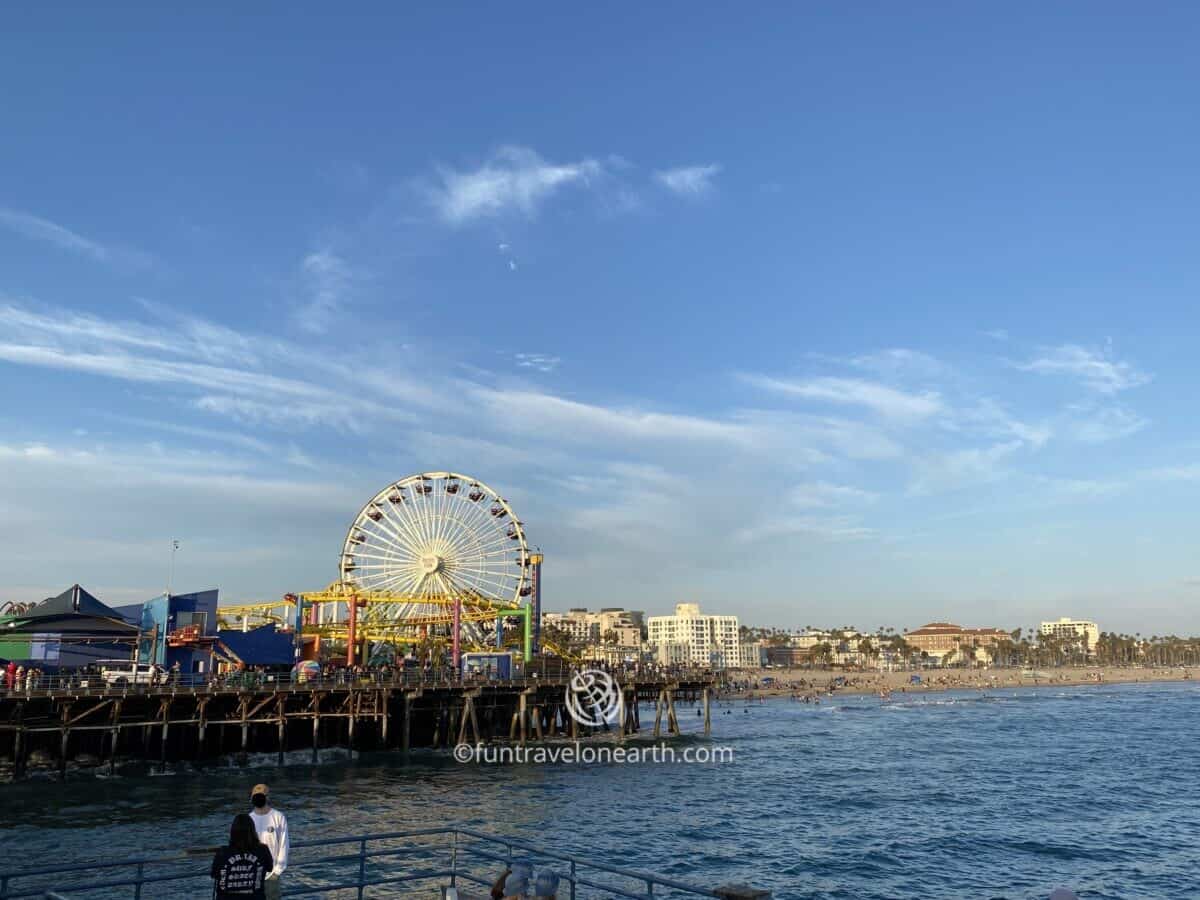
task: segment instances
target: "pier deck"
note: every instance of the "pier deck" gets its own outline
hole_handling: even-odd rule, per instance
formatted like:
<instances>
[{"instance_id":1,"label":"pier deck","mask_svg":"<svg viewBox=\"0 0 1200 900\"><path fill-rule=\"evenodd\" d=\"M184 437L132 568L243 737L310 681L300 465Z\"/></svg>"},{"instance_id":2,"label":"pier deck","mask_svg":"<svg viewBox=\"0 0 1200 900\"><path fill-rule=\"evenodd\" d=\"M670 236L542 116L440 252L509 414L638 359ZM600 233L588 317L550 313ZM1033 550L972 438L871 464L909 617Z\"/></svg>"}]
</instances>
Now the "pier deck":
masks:
<instances>
[{"instance_id":1,"label":"pier deck","mask_svg":"<svg viewBox=\"0 0 1200 900\"><path fill-rule=\"evenodd\" d=\"M460 743L541 740L590 734L569 715L565 701L570 675L498 680L448 680L415 673L397 673L391 678L368 677L298 682L287 678L251 684L188 682L110 687L91 680L48 680L42 687L0 693L0 762L8 760L13 780L25 777L31 765L65 772L69 764L115 768L127 760L162 765L177 761L197 761L240 753L286 752L341 747L354 751L445 747ZM624 714L614 729L620 739L641 731L640 706L654 704L653 735L679 733L676 703L702 703L705 734L710 730L709 702L717 682L712 673L646 675L631 672L615 676L624 695Z\"/></svg>"}]
</instances>

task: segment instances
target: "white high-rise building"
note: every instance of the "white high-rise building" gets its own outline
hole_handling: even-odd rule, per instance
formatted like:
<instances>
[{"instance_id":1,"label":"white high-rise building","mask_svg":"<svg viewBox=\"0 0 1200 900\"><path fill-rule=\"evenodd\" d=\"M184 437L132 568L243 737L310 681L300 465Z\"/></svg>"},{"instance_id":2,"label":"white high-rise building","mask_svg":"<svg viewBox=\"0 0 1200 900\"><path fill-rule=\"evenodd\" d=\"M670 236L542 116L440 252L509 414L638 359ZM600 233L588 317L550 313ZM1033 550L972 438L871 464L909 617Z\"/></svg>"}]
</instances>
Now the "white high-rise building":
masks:
<instances>
[{"instance_id":1,"label":"white high-rise building","mask_svg":"<svg viewBox=\"0 0 1200 900\"><path fill-rule=\"evenodd\" d=\"M1040 634L1068 641L1073 640L1085 643L1089 655L1096 652L1100 633L1097 623L1084 620L1075 620L1068 617L1063 617L1055 622L1041 622L1040 627Z\"/></svg>"},{"instance_id":2,"label":"white high-rise building","mask_svg":"<svg viewBox=\"0 0 1200 900\"><path fill-rule=\"evenodd\" d=\"M651 616L646 619L648 643L656 648L666 645L681 645L686 647L687 662L694 665L722 668L739 665L741 661L739 642L739 622L737 616L702 615L698 603L678 603L673 616Z\"/></svg>"}]
</instances>

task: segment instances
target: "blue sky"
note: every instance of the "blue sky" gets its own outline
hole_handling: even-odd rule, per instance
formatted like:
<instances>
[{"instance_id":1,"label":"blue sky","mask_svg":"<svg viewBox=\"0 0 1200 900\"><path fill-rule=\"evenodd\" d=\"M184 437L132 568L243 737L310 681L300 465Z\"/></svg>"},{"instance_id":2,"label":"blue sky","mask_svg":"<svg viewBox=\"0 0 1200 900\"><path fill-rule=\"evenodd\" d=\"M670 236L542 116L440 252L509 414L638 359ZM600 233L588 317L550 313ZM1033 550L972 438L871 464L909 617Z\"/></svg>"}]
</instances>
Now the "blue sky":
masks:
<instances>
[{"instance_id":1,"label":"blue sky","mask_svg":"<svg viewBox=\"0 0 1200 900\"><path fill-rule=\"evenodd\" d=\"M5 10L0 29L0 541L0 598L36 600L77 580L112 603L162 590L171 538L181 539L175 584L246 602L333 581L343 534L360 505L387 482L423 469L467 471L502 489L546 554L547 606L630 605L659 611L688 598L759 624L916 625L936 617L1009 628L1060 615L1094 616L1105 629L1195 633L1200 587L1194 512L1200 499L1200 428L1195 424L1200 132L1195 101L1200 13L1190 4L1020 4L999 9L932 3L706 9L693 4L583 11L551 5L329 11L302 5L181 11L150 7Z\"/></svg>"}]
</instances>

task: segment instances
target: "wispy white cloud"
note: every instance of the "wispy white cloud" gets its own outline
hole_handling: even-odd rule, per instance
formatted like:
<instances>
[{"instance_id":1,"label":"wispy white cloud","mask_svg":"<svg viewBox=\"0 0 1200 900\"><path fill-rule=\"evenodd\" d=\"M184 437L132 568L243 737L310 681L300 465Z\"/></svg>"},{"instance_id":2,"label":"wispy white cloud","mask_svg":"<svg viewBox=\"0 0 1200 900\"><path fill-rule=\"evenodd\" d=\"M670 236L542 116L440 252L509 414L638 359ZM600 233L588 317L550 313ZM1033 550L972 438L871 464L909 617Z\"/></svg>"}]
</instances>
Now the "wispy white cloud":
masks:
<instances>
[{"instance_id":1,"label":"wispy white cloud","mask_svg":"<svg viewBox=\"0 0 1200 900\"><path fill-rule=\"evenodd\" d=\"M848 505L859 505L873 502L879 498L876 493L851 486L822 482L813 482L799 485L791 491L790 498L795 506L803 508L830 508Z\"/></svg>"},{"instance_id":2,"label":"wispy white cloud","mask_svg":"<svg viewBox=\"0 0 1200 900\"><path fill-rule=\"evenodd\" d=\"M34 442L21 445L0 445L0 457L10 458L40 459L47 460L59 457L61 452L43 443Z\"/></svg>"},{"instance_id":3,"label":"wispy white cloud","mask_svg":"<svg viewBox=\"0 0 1200 900\"><path fill-rule=\"evenodd\" d=\"M368 428L363 410L355 403L332 400L324 402L278 398L256 399L252 397L208 394L195 398L193 402L194 409L228 418L244 424L257 426L266 425L289 429L331 426L356 434L363 434ZM394 420L401 417L389 416Z\"/></svg>"},{"instance_id":4,"label":"wispy white cloud","mask_svg":"<svg viewBox=\"0 0 1200 900\"><path fill-rule=\"evenodd\" d=\"M846 360L849 365L890 377L932 378L946 374L948 370L946 365L934 357L922 352L905 348L893 348L856 356Z\"/></svg>"},{"instance_id":5,"label":"wispy white cloud","mask_svg":"<svg viewBox=\"0 0 1200 900\"><path fill-rule=\"evenodd\" d=\"M160 353L172 358L182 357L210 362L236 362L252 366L264 355L277 352L279 345L268 337L248 335L143 298L135 298L140 306L162 324L154 324L117 319L103 319L92 315L64 309L36 308L9 300L0 303L0 338L15 344L22 343L37 347L93 349L107 352L131 350L141 355Z\"/></svg>"},{"instance_id":6,"label":"wispy white cloud","mask_svg":"<svg viewBox=\"0 0 1200 900\"><path fill-rule=\"evenodd\" d=\"M1182 465L1158 467L1144 471L1142 477L1150 480L1165 481L1200 482L1200 463L1191 463Z\"/></svg>"},{"instance_id":7,"label":"wispy white cloud","mask_svg":"<svg viewBox=\"0 0 1200 900\"><path fill-rule=\"evenodd\" d=\"M983 447L966 448L948 452L927 455L916 462L916 476L908 489L911 494L918 495L954 490L986 484L1003 478L1009 473L1008 464L1011 457L1027 445L1021 440L1012 440Z\"/></svg>"},{"instance_id":8,"label":"wispy white cloud","mask_svg":"<svg viewBox=\"0 0 1200 900\"><path fill-rule=\"evenodd\" d=\"M1124 406L1116 405L1074 404L1068 406L1066 418L1067 428L1071 436L1084 443L1102 443L1128 437L1140 431L1148 425L1148 420Z\"/></svg>"},{"instance_id":9,"label":"wispy white cloud","mask_svg":"<svg viewBox=\"0 0 1200 900\"><path fill-rule=\"evenodd\" d=\"M204 392L194 406L207 411L221 413L243 421L347 424L367 416L394 421L401 416L394 406L300 377L275 374L268 368L288 369L287 360L303 355L299 349L266 337L256 342L252 336L236 335L225 352L212 349L205 338L227 336L228 328L185 317L172 328L106 320L64 311L41 312L9 305L0 307L0 326L11 326L0 332L0 360L23 365L87 373L130 382L186 387ZM224 355L239 363L247 348L257 345L262 357L242 365L220 365L200 360Z\"/></svg>"},{"instance_id":10,"label":"wispy white cloud","mask_svg":"<svg viewBox=\"0 0 1200 900\"><path fill-rule=\"evenodd\" d=\"M536 353L517 353L515 357L518 367L534 369L547 374L557 369L561 362L560 357Z\"/></svg>"},{"instance_id":11,"label":"wispy white cloud","mask_svg":"<svg viewBox=\"0 0 1200 900\"><path fill-rule=\"evenodd\" d=\"M498 252L504 256L506 260L506 264L509 271L514 272L518 271L519 265L513 253L511 244L503 241L497 245Z\"/></svg>"},{"instance_id":12,"label":"wispy white cloud","mask_svg":"<svg viewBox=\"0 0 1200 900\"><path fill-rule=\"evenodd\" d=\"M104 417L107 421L194 438L223 443L244 448L263 454L272 454L276 450L272 445L258 438L245 434L172 422L108 413Z\"/></svg>"},{"instance_id":13,"label":"wispy white cloud","mask_svg":"<svg viewBox=\"0 0 1200 900\"><path fill-rule=\"evenodd\" d=\"M585 185L602 174L602 165L594 159L584 159L573 163L557 164L548 162L532 149L516 146L501 147L487 162L476 169L464 171L444 168L439 171L436 184L428 189L428 199L440 217L449 224L460 225L479 219L515 212L533 217L541 204L563 188L574 185Z\"/></svg>"},{"instance_id":14,"label":"wispy white cloud","mask_svg":"<svg viewBox=\"0 0 1200 900\"><path fill-rule=\"evenodd\" d=\"M802 536L830 542L857 541L870 539L876 536L876 531L861 524L851 517L841 516L829 517L796 516L773 519L754 525L736 529L733 534L734 541L744 544L760 543L783 538Z\"/></svg>"},{"instance_id":15,"label":"wispy white cloud","mask_svg":"<svg viewBox=\"0 0 1200 900\"><path fill-rule=\"evenodd\" d=\"M296 445L293 443L288 445L283 457L284 462L290 465L307 469L316 470L320 468L319 463L309 455L305 453Z\"/></svg>"},{"instance_id":16,"label":"wispy white cloud","mask_svg":"<svg viewBox=\"0 0 1200 900\"><path fill-rule=\"evenodd\" d=\"M133 355L128 353L79 350L52 346L40 346L0 343L0 360L27 365L83 372L136 382L185 384L208 389L223 389L234 393L279 394L290 396L334 398L332 393L314 384L250 370L242 370L199 363Z\"/></svg>"},{"instance_id":17,"label":"wispy white cloud","mask_svg":"<svg viewBox=\"0 0 1200 900\"><path fill-rule=\"evenodd\" d=\"M419 421L416 408L456 409L465 423L484 424L495 432L539 434L561 440L630 439L669 442L714 442L749 446L757 433L753 426L726 419L586 403L538 391L492 387L472 381L458 381L435 375L413 383L404 373L364 372L330 363L312 363L323 370L320 382L289 362L312 355L284 343L264 343L268 355L251 368L196 361L199 350L190 339L170 330L57 313L46 314L10 307L0 311L22 324L21 341L0 343L0 360L24 365L88 373L125 381L189 388L197 392L187 400L191 408L250 424L292 428L328 424L360 434L378 427L380 422ZM554 356L528 354L518 360L546 372L558 364Z\"/></svg>"},{"instance_id":18,"label":"wispy white cloud","mask_svg":"<svg viewBox=\"0 0 1200 900\"><path fill-rule=\"evenodd\" d=\"M1054 427L1046 421L1028 422L1015 416L996 400L986 397L981 397L966 405L959 407L939 423L943 429L999 439L1015 438L1034 448L1040 448L1050 440L1054 433Z\"/></svg>"},{"instance_id":19,"label":"wispy white cloud","mask_svg":"<svg viewBox=\"0 0 1200 900\"><path fill-rule=\"evenodd\" d=\"M25 237L50 243L67 250L90 257L101 262L111 261L111 252L107 247L74 232L63 226L28 213L0 207L0 225Z\"/></svg>"},{"instance_id":20,"label":"wispy white cloud","mask_svg":"<svg viewBox=\"0 0 1200 900\"><path fill-rule=\"evenodd\" d=\"M714 178L722 170L719 164L709 164L675 168L654 172L654 178L660 185L677 194L687 196L698 196L711 190Z\"/></svg>"},{"instance_id":21,"label":"wispy white cloud","mask_svg":"<svg viewBox=\"0 0 1200 900\"><path fill-rule=\"evenodd\" d=\"M38 311L9 302L0 306L0 332L10 340L19 339L38 341L62 339L112 344L143 350L168 350L178 345L155 329L138 323L105 320L86 314L62 310Z\"/></svg>"},{"instance_id":22,"label":"wispy white cloud","mask_svg":"<svg viewBox=\"0 0 1200 900\"><path fill-rule=\"evenodd\" d=\"M1010 335L1006 329L997 328L985 330L981 333L985 336L1001 342L1009 340Z\"/></svg>"},{"instance_id":23,"label":"wispy white cloud","mask_svg":"<svg viewBox=\"0 0 1200 900\"><path fill-rule=\"evenodd\" d=\"M119 392L184 413L177 426L137 425L161 440L160 448L144 439L138 451L163 490L188 489L195 507L286 470L304 484L327 472L333 446L358 448L344 470L347 482L366 472L331 513L326 504L296 504L296 508L350 516L384 470L388 478L424 467L473 472L503 488L558 559L593 578L635 547L658 547L655 564L629 570L639 585L670 570L714 572L711 584L725 584L756 553L858 554L854 547L821 550L824 544L881 539L898 513L917 524L941 502L940 491L973 489L963 506L1003 493L987 489L998 482L1065 504L1117 490L1082 467L1072 478L1037 481L1034 466L1052 454L1036 452L1051 440L1085 439L1084 421L1118 432L1133 420L1107 411L1114 401L1104 395L1067 413L1039 413L1026 395L1005 402L979 397L969 376L919 351L898 348L837 358L810 377L741 376L775 395L765 409L723 408L713 399L680 409L643 397L615 400L540 390L516 374L553 370L557 357L535 353L501 355L495 372L469 368L463 360L423 354L418 343L406 353L368 341L355 358L314 353L301 337L290 341L230 329L147 303L136 321L33 307L0 299L0 360L87 373L140 385ZM48 485L57 465L69 475L94 471L98 498L104 481L125 485L143 477L108 477L103 429L92 429L86 456L66 457L48 437L0 447L0 470L38 467ZM171 464L181 451L209 440L226 444L186 462L191 481L174 481ZM1139 477L1164 481L1200 475L1179 467ZM581 603L596 600L583 580L571 584ZM731 539L742 542L738 561L722 553ZM271 498L279 491L245 487L249 496ZM313 529L327 538L328 520Z\"/></svg>"},{"instance_id":24,"label":"wispy white cloud","mask_svg":"<svg viewBox=\"0 0 1200 900\"><path fill-rule=\"evenodd\" d=\"M1104 394L1113 394L1148 383L1152 378L1130 363L1112 358L1111 348L1102 351L1071 344L1067 344L1054 348L1050 348L1037 357L1024 363L1015 363L1017 369L1039 374L1068 376L1076 379L1089 389Z\"/></svg>"},{"instance_id":25,"label":"wispy white cloud","mask_svg":"<svg viewBox=\"0 0 1200 900\"><path fill-rule=\"evenodd\" d=\"M865 380L827 376L796 380L753 374L742 375L744 381L764 390L831 404L865 407L882 416L895 419L922 419L936 414L944 408L939 393L928 391L917 393L906 392L885 384Z\"/></svg>"},{"instance_id":26,"label":"wispy white cloud","mask_svg":"<svg viewBox=\"0 0 1200 900\"><path fill-rule=\"evenodd\" d=\"M307 299L293 311L294 320L300 329L313 334L321 334L327 331L338 319L344 307L355 273L344 259L326 247L308 254L301 263L301 275L302 289Z\"/></svg>"},{"instance_id":27,"label":"wispy white cloud","mask_svg":"<svg viewBox=\"0 0 1200 900\"><path fill-rule=\"evenodd\" d=\"M468 387L469 395L491 414L496 425L506 429L541 431L568 440L589 440L597 434L654 441L693 440L746 443L752 439L752 429L744 425L705 417L629 409L620 409L576 401L551 394L519 389L497 389L474 385Z\"/></svg>"},{"instance_id":28,"label":"wispy white cloud","mask_svg":"<svg viewBox=\"0 0 1200 900\"><path fill-rule=\"evenodd\" d=\"M1114 496L1124 491L1129 485L1122 480L1088 479L1039 476L1036 480L1038 484L1060 498L1073 499L1095 499Z\"/></svg>"},{"instance_id":29,"label":"wispy white cloud","mask_svg":"<svg viewBox=\"0 0 1200 900\"><path fill-rule=\"evenodd\" d=\"M752 410L738 412L736 421L751 428L756 445L780 458L785 458L797 464L809 466L832 463L838 460L865 460L876 461L894 459L903 456L904 448L875 421L865 421L833 416L821 416L790 412Z\"/></svg>"},{"instance_id":30,"label":"wispy white cloud","mask_svg":"<svg viewBox=\"0 0 1200 900\"><path fill-rule=\"evenodd\" d=\"M193 448L169 453L156 440L137 444L124 444L112 447L92 442L83 447L71 444L53 445L42 442L29 442L22 444L0 444L0 458L12 463L22 461L41 466L42 472L54 467L108 474L125 474L140 470L146 478L192 477L202 475L221 477L244 474L254 466L249 459L223 452L202 451Z\"/></svg>"},{"instance_id":31,"label":"wispy white cloud","mask_svg":"<svg viewBox=\"0 0 1200 900\"><path fill-rule=\"evenodd\" d=\"M150 264L150 257L138 251L108 245L95 241L52 221L21 211L0 207L0 226L30 239L51 244L67 251L81 255L102 263L135 266L144 266Z\"/></svg>"},{"instance_id":32,"label":"wispy white cloud","mask_svg":"<svg viewBox=\"0 0 1200 900\"><path fill-rule=\"evenodd\" d=\"M147 443L83 449L47 444L0 445L0 496L8 507L0 518L0 536L8 552L0 565L0 590L13 599L37 599L53 591L31 589L14 597L11 585L29 583L38 571L64 581L54 591L77 579L105 598L111 585L123 585L130 601L161 592L167 536L183 537L186 550L177 561L176 583L198 588L220 583L225 601L247 596L242 591L256 589L258 597L278 596L277 583L323 584L328 582L328 527L355 509L373 482L347 483L344 478L319 480L307 472L304 479L285 479L234 454L193 452L185 445L162 449ZM55 535L53 546L44 539L51 530ZM65 552L70 571L61 568Z\"/></svg>"}]
</instances>

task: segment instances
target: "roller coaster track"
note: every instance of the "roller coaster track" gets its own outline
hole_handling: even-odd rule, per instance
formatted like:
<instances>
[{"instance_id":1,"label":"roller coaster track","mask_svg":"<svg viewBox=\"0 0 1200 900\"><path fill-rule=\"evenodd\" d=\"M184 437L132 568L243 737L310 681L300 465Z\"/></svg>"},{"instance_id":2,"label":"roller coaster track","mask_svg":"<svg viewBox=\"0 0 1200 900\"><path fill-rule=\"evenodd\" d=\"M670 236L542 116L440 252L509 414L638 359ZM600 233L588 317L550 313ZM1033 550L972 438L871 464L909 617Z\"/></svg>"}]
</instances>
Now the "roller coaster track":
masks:
<instances>
[{"instance_id":1,"label":"roller coaster track","mask_svg":"<svg viewBox=\"0 0 1200 900\"><path fill-rule=\"evenodd\" d=\"M469 594L458 597L414 597L407 594L365 591L335 582L323 590L300 595L306 608L313 606L356 603L360 610L356 630L358 637L373 641L383 641L416 638L416 629L428 629L453 625L455 602L460 604L459 625L491 624L499 612L520 608L516 603L499 603L483 597ZM293 619L298 596L289 594L277 600L218 607L217 616L229 622L244 617L288 625ZM323 639L346 640L350 631L345 621L303 625L304 634L318 635ZM397 619L387 616L386 610L415 603L443 608L445 612ZM543 635L541 642L544 649L575 665L582 661L578 655ZM493 649L475 628L475 633L465 635L464 648L475 650ZM517 635L506 635L505 644L520 645Z\"/></svg>"}]
</instances>

